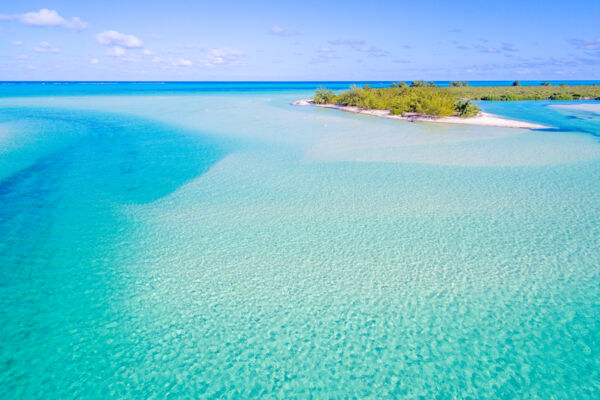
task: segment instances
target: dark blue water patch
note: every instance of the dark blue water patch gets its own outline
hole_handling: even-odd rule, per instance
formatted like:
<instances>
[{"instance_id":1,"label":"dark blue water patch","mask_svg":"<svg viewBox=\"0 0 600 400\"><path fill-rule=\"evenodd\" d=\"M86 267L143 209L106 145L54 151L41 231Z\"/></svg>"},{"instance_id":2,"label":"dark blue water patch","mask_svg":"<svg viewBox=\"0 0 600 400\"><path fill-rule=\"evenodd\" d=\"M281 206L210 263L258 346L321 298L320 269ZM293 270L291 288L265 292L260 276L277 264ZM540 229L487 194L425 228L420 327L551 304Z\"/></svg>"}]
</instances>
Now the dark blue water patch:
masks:
<instances>
[{"instance_id":1,"label":"dark blue water patch","mask_svg":"<svg viewBox=\"0 0 600 400\"><path fill-rule=\"evenodd\" d=\"M0 337L0 398L31 397L10 391L24 382L30 382L59 365L76 365L79 373L93 363L73 361L87 359L97 351L98 328L114 321L113 307L120 299L130 295L133 283L125 270L138 237L135 217L123 211L122 205L152 202L170 194L186 183L202 174L235 147L202 133L184 131L175 127L142 119L114 114L31 108L2 109L0 121L15 122L12 126L26 129L30 125L17 123L25 118L37 127L43 126L61 146L49 146L43 155L29 160L21 167L0 181ZM102 357L92 364L105 371L109 357ZM32 141L27 148L33 150L41 143ZM0 155L0 164L13 158ZM51 386L57 388L55 375L48 373L53 377ZM69 140L60 140L60 129Z\"/></svg>"},{"instance_id":2,"label":"dark blue water patch","mask_svg":"<svg viewBox=\"0 0 600 400\"><path fill-rule=\"evenodd\" d=\"M68 131L62 121L59 125L70 139L66 143L35 159L0 181L0 288L10 282L26 281L44 276L40 271L49 266L65 268L77 265L83 270L84 265L90 266L97 261L95 253L117 237L127 224L120 211L122 205L150 203L168 195L190 181L206 172L223 157L235 148L235 144L221 142L215 138L195 132L187 132L175 127L142 119L112 114L59 110L18 108L18 112L1 112L0 122L15 118L41 121L51 131L53 121L73 120ZM0 163L8 161L0 155Z\"/></svg>"},{"instance_id":3,"label":"dark blue water patch","mask_svg":"<svg viewBox=\"0 0 600 400\"><path fill-rule=\"evenodd\" d=\"M221 143L215 138L195 132L187 132L175 127L142 119L112 114L41 109L30 109L26 112L21 109L17 117L42 120L49 124L53 121L70 121L75 132L63 132L75 138L69 146L61 148L35 161L29 166L0 181L0 205L7 195L29 188L28 181L44 177L50 182L70 174L78 176L73 191L82 190L94 192L98 199L120 203L148 203L171 193L182 185L205 172L232 149L232 145ZM5 119L9 112L4 112Z\"/></svg>"}]
</instances>

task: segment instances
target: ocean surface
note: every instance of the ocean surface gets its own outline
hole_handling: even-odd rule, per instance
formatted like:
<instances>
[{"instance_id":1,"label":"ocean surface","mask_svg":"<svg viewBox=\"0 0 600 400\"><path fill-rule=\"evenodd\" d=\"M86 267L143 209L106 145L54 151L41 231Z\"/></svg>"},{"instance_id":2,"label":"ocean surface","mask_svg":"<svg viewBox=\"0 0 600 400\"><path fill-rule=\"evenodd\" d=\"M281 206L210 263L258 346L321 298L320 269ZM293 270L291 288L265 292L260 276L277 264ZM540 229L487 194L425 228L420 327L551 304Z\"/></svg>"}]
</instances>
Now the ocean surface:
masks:
<instances>
[{"instance_id":1,"label":"ocean surface","mask_svg":"<svg viewBox=\"0 0 600 400\"><path fill-rule=\"evenodd\" d=\"M251 398L600 399L600 102L480 102L484 111L553 127L542 131L407 122L290 105L295 100L309 97L317 86L345 89L351 83L0 83L0 399L78 399Z\"/></svg>"}]
</instances>

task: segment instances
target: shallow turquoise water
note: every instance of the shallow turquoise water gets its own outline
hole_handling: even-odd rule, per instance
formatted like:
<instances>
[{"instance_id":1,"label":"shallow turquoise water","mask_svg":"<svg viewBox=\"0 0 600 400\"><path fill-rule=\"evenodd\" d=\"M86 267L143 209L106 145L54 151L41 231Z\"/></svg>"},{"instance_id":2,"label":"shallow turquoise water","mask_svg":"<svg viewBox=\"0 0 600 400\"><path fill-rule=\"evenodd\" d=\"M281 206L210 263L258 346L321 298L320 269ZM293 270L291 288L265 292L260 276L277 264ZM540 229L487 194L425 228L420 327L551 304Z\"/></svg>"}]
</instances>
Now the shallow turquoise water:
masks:
<instances>
[{"instance_id":1,"label":"shallow turquoise water","mask_svg":"<svg viewBox=\"0 0 600 400\"><path fill-rule=\"evenodd\" d=\"M288 105L290 101L309 96L311 90L295 87L210 90L166 91L141 85L88 96L82 88L26 95L5 88L0 103L0 398L399 398L598 398L600 387L600 114L534 102L482 104L486 111L553 126L553 131L530 131L408 123Z\"/></svg>"}]
</instances>

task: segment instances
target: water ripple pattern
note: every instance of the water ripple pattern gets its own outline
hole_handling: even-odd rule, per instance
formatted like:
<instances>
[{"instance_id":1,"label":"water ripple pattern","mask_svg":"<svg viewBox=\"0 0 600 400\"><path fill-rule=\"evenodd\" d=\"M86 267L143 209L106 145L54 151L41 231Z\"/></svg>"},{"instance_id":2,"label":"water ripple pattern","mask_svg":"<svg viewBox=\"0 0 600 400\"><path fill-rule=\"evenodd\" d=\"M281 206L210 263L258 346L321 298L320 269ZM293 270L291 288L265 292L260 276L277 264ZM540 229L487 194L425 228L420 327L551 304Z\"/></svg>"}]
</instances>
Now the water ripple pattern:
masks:
<instances>
[{"instance_id":1,"label":"water ripple pattern","mask_svg":"<svg viewBox=\"0 0 600 400\"><path fill-rule=\"evenodd\" d=\"M600 391L600 163L597 120L591 110L568 110L542 103L489 104L490 112L558 127L548 132L414 124L290 106L288 101L311 95L296 84L279 88L228 84L220 91L158 89L156 84L123 85L100 95L81 87L51 88L0 89L0 398L88 399L153 398L514 398L595 399Z\"/></svg>"}]
</instances>

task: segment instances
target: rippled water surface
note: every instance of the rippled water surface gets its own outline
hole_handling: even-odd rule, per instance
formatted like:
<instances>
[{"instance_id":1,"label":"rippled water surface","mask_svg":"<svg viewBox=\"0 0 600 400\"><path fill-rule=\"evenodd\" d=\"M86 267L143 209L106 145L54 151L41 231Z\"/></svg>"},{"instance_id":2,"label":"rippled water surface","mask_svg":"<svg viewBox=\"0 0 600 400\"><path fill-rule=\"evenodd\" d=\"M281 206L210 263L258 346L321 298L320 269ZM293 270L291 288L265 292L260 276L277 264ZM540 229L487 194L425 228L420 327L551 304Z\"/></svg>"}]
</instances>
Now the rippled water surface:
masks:
<instances>
[{"instance_id":1,"label":"rippled water surface","mask_svg":"<svg viewBox=\"0 0 600 400\"><path fill-rule=\"evenodd\" d=\"M397 398L598 398L600 391L600 116L597 102L577 103L580 107L554 102L482 103L484 111L554 127L544 131L404 122L289 105L292 100L309 97L316 84L194 86L116 85L99 90L93 85L45 87L0 86L0 398L9 398Z\"/></svg>"}]
</instances>

